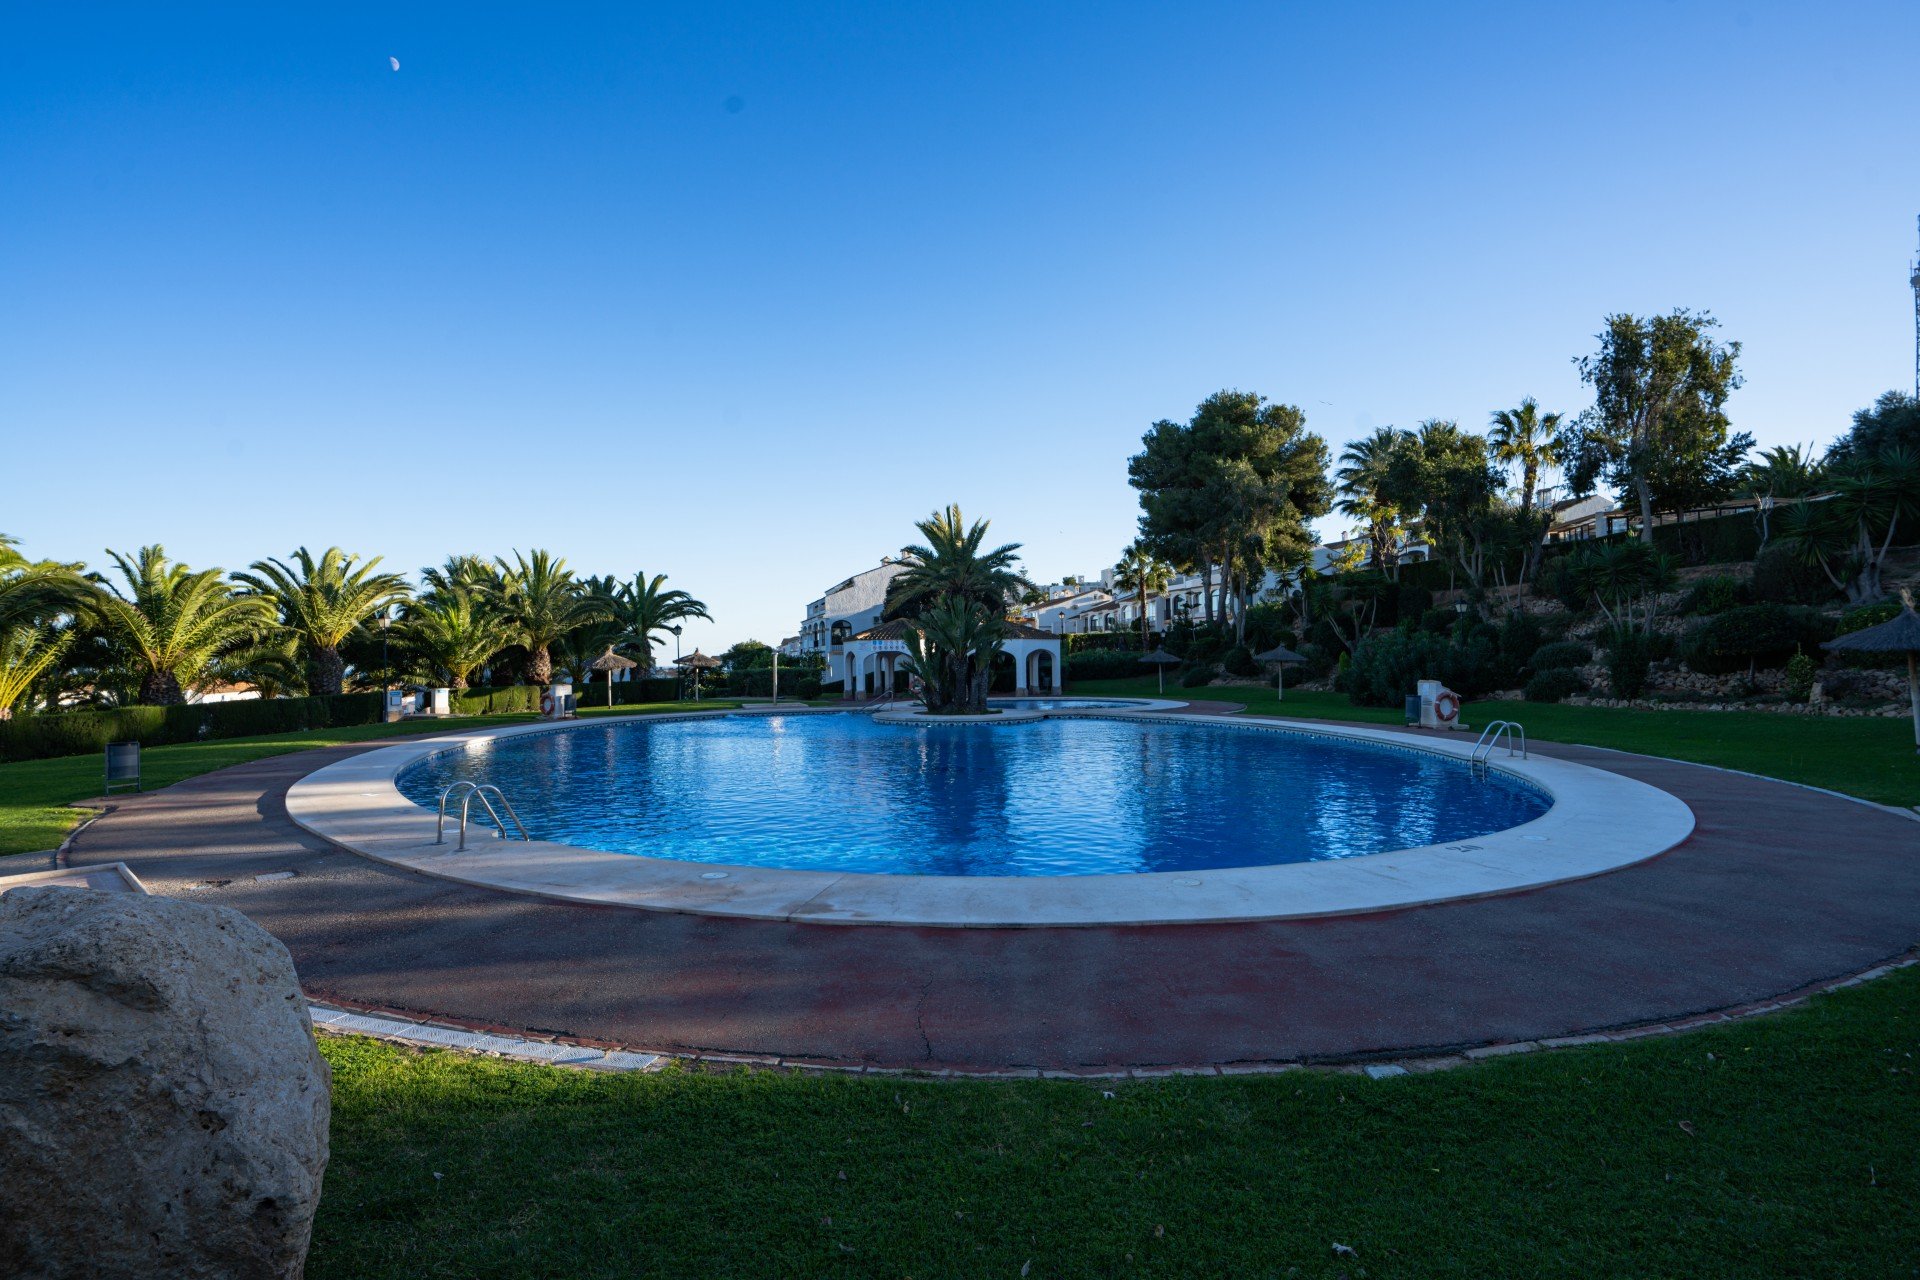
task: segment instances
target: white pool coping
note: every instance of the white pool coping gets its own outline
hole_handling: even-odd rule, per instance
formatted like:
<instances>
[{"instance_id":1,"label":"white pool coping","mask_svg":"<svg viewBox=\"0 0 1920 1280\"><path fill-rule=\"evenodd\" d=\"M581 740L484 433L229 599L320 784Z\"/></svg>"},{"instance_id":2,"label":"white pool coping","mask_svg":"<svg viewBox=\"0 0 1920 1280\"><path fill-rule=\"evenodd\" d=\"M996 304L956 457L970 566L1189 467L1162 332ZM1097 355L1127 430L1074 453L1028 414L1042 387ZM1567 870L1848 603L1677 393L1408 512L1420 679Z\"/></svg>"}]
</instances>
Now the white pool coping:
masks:
<instances>
[{"instance_id":1,"label":"white pool coping","mask_svg":"<svg viewBox=\"0 0 1920 1280\"><path fill-rule=\"evenodd\" d=\"M658 859L543 841L500 840L484 826L470 833L467 851L455 852L451 814L446 844L434 844L436 814L409 801L396 787L397 775L420 759L479 741L584 729L630 718L599 717L421 737L330 764L301 779L287 792L287 813L304 830L371 859L455 882L563 901L776 921L940 927L1029 927L1260 921L1366 913L1506 893L1587 878L1655 857L1689 837L1696 821L1689 807L1667 792L1621 775L1549 757L1496 757L1494 768L1547 791L1554 803L1535 821L1474 840L1333 860L1200 871L1076 876L927 876L774 869ZM1040 714L1199 725L1222 732L1275 732L1311 735L1467 759L1473 743L1319 722L1099 709ZM836 713L721 710L631 717L649 723L712 717Z\"/></svg>"}]
</instances>

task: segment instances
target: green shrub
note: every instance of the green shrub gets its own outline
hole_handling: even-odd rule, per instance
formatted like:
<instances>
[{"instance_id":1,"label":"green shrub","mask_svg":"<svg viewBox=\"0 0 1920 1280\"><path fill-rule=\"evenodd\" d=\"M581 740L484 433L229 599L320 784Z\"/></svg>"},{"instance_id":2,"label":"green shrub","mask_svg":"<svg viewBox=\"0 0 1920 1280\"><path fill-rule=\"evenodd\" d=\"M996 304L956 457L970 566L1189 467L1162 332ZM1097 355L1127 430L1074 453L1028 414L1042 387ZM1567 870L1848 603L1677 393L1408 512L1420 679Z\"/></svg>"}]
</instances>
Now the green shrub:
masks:
<instances>
[{"instance_id":1,"label":"green shrub","mask_svg":"<svg viewBox=\"0 0 1920 1280\"><path fill-rule=\"evenodd\" d=\"M1133 677L1152 672L1152 666L1141 661L1142 655L1138 649L1119 650L1095 648L1070 652L1065 659L1066 676L1070 681L1118 679Z\"/></svg>"},{"instance_id":2,"label":"green shrub","mask_svg":"<svg viewBox=\"0 0 1920 1280\"><path fill-rule=\"evenodd\" d=\"M1708 619L1689 634L1681 650L1685 661L1696 670L1709 673L1730 673L1752 667L1780 666L1798 648L1815 646L1826 637L1827 624L1813 611L1769 603L1735 607Z\"/></svg>"},{"instance_id":3,"label":"green shrub","mask_svg":"<svg viewBox=\"0 0 1920 1280\"><path fill-rule=\"evenodd\" d=\"M1260 674L1259 665L1255 662L1250 649L1245 646L1235 646L1224 655L1223 664L1227 673L1237 677L1254 677Z\"/></svg>"},{"instance_id":4,"label":"green shrub","mask_svg":"<svg viewBox=\"0 0 1920 1280\"><path fill-rule=\"evenodd\" d=\"M1756 602L1792 605L1821 605L1832 599L1837 592L1819 565L1808 563L1784 545L1775 544L1766 548L1757 558L1751 582L1752 597Z\"/></svg>"},{"instance_id":5,"label":"green shrub","mask_svg":"<svg viewBox=\"0 0 1920 1280\"><path fill-rule=\"evenodd\" d=\"M1817 670L1815 661L1800 649L1787 661L1785 692L1789 699L1804 702L1810 697Z\"/></svg>"},{"instance_id":6,"label":"green shrub","mask_svg":"<svg viewBox=\"0 0 1920 1280\"><path fill-rule=\"evenodd\" d=\"M1210 666L1205 664L1192 664L1182 670L1179 682L1181 687L1188 688L1202 687L1209 684L1214 677Z\"/></svg>"},{"instance_id":7,"label":"green shrub","mask_svg":"<svg viewBox=\"0 0 1920 1280\"><path fill-rule=\"evenodd\" d=\"M1608 635L1606 664L1610 692L1614 698L1631 699L1639 697L1646 688L1655 647L1654 641L1646 634L1631 627L1617 626Z\"/></svg>"},{"instance_id":8,"label":"green shrub","mask_svg":"<svg viewBox=\"0 0 1920 1280\"><path fill-rule=\"evenodd\" d=\"M1534 595L1555 599L1567 609L1577 614L1587 610L1591 603L1577 574L1574 554L1566 553L1547 560L1539 570L1533 584Z\"/></svg>"},{"instance_id":9,"label":"green shrub","mask_svg":"<svg viewBox=\"0 0 1920 1280\"><path fill-rule=\"evenodd\" d=\"M1531 654L1526 664L1536 673L1550 669L1583 667L1594 659L1592 650L1586 645L1576 641L1559 641L1542 645Z\"/></svg>"},{"instance_id":10,"label":"green shrub","mask_svg":"<svg viewBox=\"0 0 1920 1280\"><path fill-rule=\"evenodd\" d=\"M1586 682L1577 671L1567 668L1555 668L1536 673L1527 683L1524 689L1524 698L1532 702L1555 703L1574 693L1584 692L1588 687Z\"/></svg>"},{"instance_id":11,"label":"green shrub","mask_svg":"<svg viewBox=\"0 0 1920 1280\"><path fill-rule=\"evenodd\" d=\"M1413 692L1419 679L1436 678L1464 697L1475 697L1492 688L1499 672L1496 642L1484 633L1461 639L1394 630L1374 633L1364 640L1354 654L1343 687L1357 705L1398 706Z\"/></svg>"},{"instance_id":12,"label":"green shrub","mask_svg":"<svg viewBox=\"0 0 1920 1280\"><path fill-rule=\"evenodd\" d=\"M540 688L531 684L493 687L479 686L455 693L450 700L450 710L456 715L481 715L538 712ZM616 702L619 701L618 685L616 685Z\"/></svg>"},{"instance_id":13,"label":"green shrub","mask_svg":"<svg viewBox=\"0 0 1920 1280\"><path fill-rule=\"evenodd\" d=\"M1874 604L1858 606L1846 610L1841 616L1835 629L1835 636L1848 634L1889 621L1901 614L1903 606L1899 600L1891 599Z\"/></svg>"},{"instance_id":14,"label":"green shrub","mask_svg":"<svg viewBox=\"0 0 1920 1280\"><path fill-rule=\"evenodd\" d=\"M1698 580L1690 589L1680 605L1680 612L1706 615L1717 614L1734 607L1754 603L1752 589L1748 583L1730 575L1712 575Z\"/></svg>"},{"instance_id":15,"label":"green shrub","mask_svg":"<svg viewBox=\"0 0 1920 1280\"><path fill-rule=\"evenodd\" d=\"M1505 687L1517 680L1523 668L1529 665L1545 640L1545 629L1533 616L1514 609L1501 621L1498 637L1498 646L1501 669L1499 683Z\"/></svg>"}]
</instances>

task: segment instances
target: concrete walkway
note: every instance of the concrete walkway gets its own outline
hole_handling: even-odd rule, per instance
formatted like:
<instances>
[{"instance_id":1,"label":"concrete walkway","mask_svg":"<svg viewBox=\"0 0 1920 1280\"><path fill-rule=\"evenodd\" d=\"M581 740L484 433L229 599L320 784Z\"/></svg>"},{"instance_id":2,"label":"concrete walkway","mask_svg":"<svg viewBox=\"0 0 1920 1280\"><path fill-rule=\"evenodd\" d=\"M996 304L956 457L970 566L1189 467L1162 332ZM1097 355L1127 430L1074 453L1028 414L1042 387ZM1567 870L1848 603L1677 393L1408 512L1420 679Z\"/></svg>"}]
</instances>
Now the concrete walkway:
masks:
<instances>
[{"instance_id":1,"label":"concrete walkway","mask_svg":"<svg viewBox=\"0 0 1920 1280\"><path fill-rule=\"evenodd\" d=\"M1920 941L1920 823L1872 806L1722 771L1590 749L1547 746L1545 752L1639 778L1685 799L1700 821L1693 838L1655 861L1572 884L1489 899L1334 919L1249 924L1018 930L956 930L792 925L560 904L465 887L376 865L298 831L284 815L284 789L304 773L362 747L280 756L187 781L152 795L122 797L69 848L73 865L125 860L153 891L237 906L289 945L308 993L320 999L655 1051L739 1053L835 1063L970 1069L1138 1067L1415 1057L1493 1043L1550 1039L1677 1020L1763 1002L1897 958Z\"/></svg>"}]
</instances>

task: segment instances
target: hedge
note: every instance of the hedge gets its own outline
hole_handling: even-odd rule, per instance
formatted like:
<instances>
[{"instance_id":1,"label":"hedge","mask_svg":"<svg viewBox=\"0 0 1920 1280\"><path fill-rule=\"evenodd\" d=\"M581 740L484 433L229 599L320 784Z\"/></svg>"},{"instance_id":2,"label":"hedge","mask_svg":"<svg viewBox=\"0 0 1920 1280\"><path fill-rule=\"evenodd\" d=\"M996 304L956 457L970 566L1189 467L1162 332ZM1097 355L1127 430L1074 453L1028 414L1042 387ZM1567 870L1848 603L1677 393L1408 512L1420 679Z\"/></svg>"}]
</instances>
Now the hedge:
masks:
<instances>
[{"instance_id":1,"label":"hedge","mask_svg":"<svg viewBox=\"0 0 1920 1280\"><path fill-rule=\"evenodd\" d=\"M1570 668L1554 668L1538 672L1527 683L1524 689L1525 700L1532 702L1555 703L1574 693L1584 692L1587 688L1586 680L1576 671Z\"/></svg>"},{"instance_id":2,"label":"hedge","mask_svg":"<svg viewBox=\"0 0 1920 1280\"><path fill-rule=\"evenodd\" d=\"M1065 659L1066 676L1069 681L1118 679L1150 674L1153 669L1150 665L1142 662L1140 650L1134 649L1123 650L1092 648L1070 652Z\"/></svg>"},{"instance_id":3,"label":"hedge","mask_svg":"<svg viewBox=\"0 0 1920 1280\"><path fill-rule=\"evenodd\" d=\"M1588 646L1577 641L1559 641L1543 645L1532 654L1528 665L1536 672L1553 669L1582 667L1592 661L1592 651Z\"/></svg>"},{"instance_id":4,"label":"hedge","mask_svg":"<svg viewBox=\"0 0 1920 1280\"><path fill-rule=\"evenodd\" d=\"M1781 665L1798 649L1814 650L1830 633L1830 624L1815 612L1776 604L1739 606L1711 617L1687 636L1681 655L1694 670L1709 673L1732 673L1752 666L1769 667Z\"/></svg>"},{"instance_id":5,"label":"hedge","mask_svg":"<svg viewBox=\"0 0 1920 1280\"><path fill-rule=\"evenodd\" d=\"M300 698L268 699L161 707L141 706L20 716L0 723L0 760L20 761L99 752L110 742L137 741L148 747L205 740L254 736L379 722L383 714L383 694L376 692Z\"/></svg>"},{"instance_id":6,"label":"hedge","mask_svg":"<svg viewBox=\"0 0 1920 1280\"><path fill-rule=\"evenodd\" d=\"M617 706L677 701L680 696L680 681L674 677L651 677L614 682L612 703ZM575 686L576 704L582 706L603 706L607 704L607 685L603 682ZM707 680L703 682L703 690L715 687L715 682Z\"/></svg>"},{"instance_id":7,"label":"hedge","mask_svg":"<svg viewBox=\"0 0 1920 1280\"><path fill-rule=\"evenodd\" d=\"M478 715L537 712L541 687L532 685L514 685L493 687L480 686L453 693L450 700L450 710L456 715Z\"/></svg>"}]
</instances>

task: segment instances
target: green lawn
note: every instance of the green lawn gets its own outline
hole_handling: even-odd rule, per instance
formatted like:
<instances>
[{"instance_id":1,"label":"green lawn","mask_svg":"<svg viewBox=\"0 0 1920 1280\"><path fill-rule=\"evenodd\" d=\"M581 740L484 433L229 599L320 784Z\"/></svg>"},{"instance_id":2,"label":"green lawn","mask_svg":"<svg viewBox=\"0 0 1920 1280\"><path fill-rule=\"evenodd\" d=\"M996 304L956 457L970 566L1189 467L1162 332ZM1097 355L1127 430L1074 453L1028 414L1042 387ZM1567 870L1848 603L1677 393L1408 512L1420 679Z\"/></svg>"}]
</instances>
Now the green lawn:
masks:
<instances>
[{"instance_id":1,"label":"green lawn","mask_svg":"<svg viewBox=\"0 0 1920 1280\"><path fill-rule=\"evenodd\" d=\"M1907 806L1920 805L1920 754L1915 753L1912 721L1903 717L1809 717L1762 712L1652 711L1521 702L1473 702L1464 707L1461 719L1474 727L1501 718L1520 721L1531 739L1585 744L1728 767L1823 787L1883 803ZM1169 686L1167 697L1243 702L1250 713L1403 725L1402 709L1355 707L1341 693L1292 691L1277 703L1272 688L1210 687L1182 690ZM1072 695L1155 696L1157 682L1151 676L1124 680L1074 682Z\"/></svg>"},{"instance_id":2,"label":"green lawn","mask_svg":"<svg viewBox=\"0 0 1920 1280\"><path fill-rule=\"evenodd\" d=\"M102 758L88 755L0 765L0 855L54 848L86 814L68 805L101 794ZM534 718L530 713L439 721L421 720L157 747L141 752L144 789L151 790L214 770L275 755L335 744L367 741L403 735L529 722ZM582 709L583 715L642 714L691 709L691 704L670 703ZM720 709L738 703L701 703L702 709Z\"/></svg>"},{"instance_id":3,"label":"green lawn","mask_svg":"<svg viewBox=\"0 0 1920 1280\"><path fill-rule=\"evenodd\" d=\"M313 1279L443 1276L1256 1277L1910 1277L1920 1259L1920 972L1910 969L1786 1014L1688 1035L1497 1060L1442 1074L1383 1080L1302 1071L1267 1077L1120 1083L998 1083L813 1077L756 1071L612 1077L330 1038L322 1041L335 1072L331 1161L307 1274Z\"/></svg>"}]
</instances>

